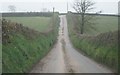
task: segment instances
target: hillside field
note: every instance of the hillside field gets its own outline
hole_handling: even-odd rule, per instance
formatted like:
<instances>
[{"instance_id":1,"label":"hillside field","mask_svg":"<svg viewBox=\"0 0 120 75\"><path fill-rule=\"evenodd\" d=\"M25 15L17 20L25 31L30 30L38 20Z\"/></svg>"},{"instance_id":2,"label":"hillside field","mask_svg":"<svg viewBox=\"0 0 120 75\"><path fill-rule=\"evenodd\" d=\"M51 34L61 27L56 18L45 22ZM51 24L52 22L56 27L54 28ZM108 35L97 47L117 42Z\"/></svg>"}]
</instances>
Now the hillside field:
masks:
<instances>
[{"instance_id":1,"label":"hillside field","mask_svg":"<svg viewBox=\"0 0 120 75\"><path fill-rule=\"evenodd\" d=\"M114 16L99 16L95 15L97 16L92 16L92 19L88 21L91 22L92 25L91 26L95 28L93 30L88 23L87 25L86 23L85 27L85 31L84 29L85 34L92 35L96 35L102 33L113 31L119 30L118 29L118 17ZM80 32L80 23L81 19L80 21L80 15L75 15L77 14L74 15L69 13L68 16L67 15L69 21L67 22L70 24L76 26L73 28L76 28L77 32ZM73 18L70 18L71 17ZM89 20L89 17L88 18ZM70 21L72 22L69 22Z\"/></svg>"},{"instance_id":2,"label":"hillside field","mask_svg":"<svg viewBox=\"0 0 120 75\"><path fill-rule=\"evenodd\" d=\"M36 30L42 32L47 31L50 27L51 29L52 24L51 26L50 20L51 22L51 17L2 17L8 20L12 20L10 21L15 22L23 24L23 26L25 26Z\"/></svg>"}]
</instances>

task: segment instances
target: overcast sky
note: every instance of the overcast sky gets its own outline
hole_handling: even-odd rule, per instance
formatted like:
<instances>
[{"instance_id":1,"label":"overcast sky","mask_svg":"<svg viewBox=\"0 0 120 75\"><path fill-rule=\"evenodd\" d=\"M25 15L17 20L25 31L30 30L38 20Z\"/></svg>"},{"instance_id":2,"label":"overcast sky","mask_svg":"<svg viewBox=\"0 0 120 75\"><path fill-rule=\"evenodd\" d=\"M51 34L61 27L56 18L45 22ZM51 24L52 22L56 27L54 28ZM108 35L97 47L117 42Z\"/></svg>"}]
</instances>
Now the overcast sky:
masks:
<instances>
[{"instance_id":1,"label":"overcast sky","mask_svg":"<svg viewBox=\"0 0 120 75\"><path fill-rule=\"evenodd\" d=\"M72 7L74 0L0 0L0 11L3 12L7 12L9 11L8 7L9 5L13 5L16 6L16 10L17 12L22 11L43 11L44 8L47 8L47 11L52 11L52 8L55 7L55 11L62 12L62 13L67 11L67 3L68 1L69 11L74 11L74 9ZM102 10L103 13L117 14L118 12L118 1L120 0L90 0L96 3L94 6L96 8L93 10L94 12Z\"/></svg>"}]
</instances>

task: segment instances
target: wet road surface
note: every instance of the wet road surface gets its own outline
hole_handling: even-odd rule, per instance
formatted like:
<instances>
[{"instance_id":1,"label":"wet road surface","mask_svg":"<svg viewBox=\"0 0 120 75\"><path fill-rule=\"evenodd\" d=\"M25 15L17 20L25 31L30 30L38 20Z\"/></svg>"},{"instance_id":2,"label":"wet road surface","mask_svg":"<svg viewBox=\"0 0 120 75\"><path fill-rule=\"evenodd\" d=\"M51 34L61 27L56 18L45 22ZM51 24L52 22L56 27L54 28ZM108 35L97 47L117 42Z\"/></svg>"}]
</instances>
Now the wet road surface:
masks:
<instances>
[{"instance_id":1,"label":"wet road surface","mask_svg":"<svg viewBox=\"0 0 120 75\"><path fill-rule=\"evenodd\" d=\"M111 73L113 72L109 70L109 69L105 67L100 64L99 64L83 55L81 53L74 49L69 39L68 34L67 22L66 17L67 16L64 15L60 16L60 22L59 33L58 40L54 47L53 48L48 54L47 56L46 56L37 64L36 65L32 70L31 73Z\"/></svg>"}]
</instances>

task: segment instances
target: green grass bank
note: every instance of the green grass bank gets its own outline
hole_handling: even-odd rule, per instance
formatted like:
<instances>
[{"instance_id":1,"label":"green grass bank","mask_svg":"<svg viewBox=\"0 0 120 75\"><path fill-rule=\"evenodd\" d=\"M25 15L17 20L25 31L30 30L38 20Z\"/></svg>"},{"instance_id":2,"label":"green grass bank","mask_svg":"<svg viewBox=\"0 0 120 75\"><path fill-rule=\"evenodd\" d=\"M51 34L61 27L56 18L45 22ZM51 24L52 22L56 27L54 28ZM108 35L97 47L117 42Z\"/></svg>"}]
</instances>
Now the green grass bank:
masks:
<instances>
[{"instance_id":1,"label":"green grass bank","mask_svg":"<svg viewBox=\"0 0 120 75\"><path fill-rule=\"evenodd\" d=\"M36 27L34 28L35 27L30 28L29 26L25 26L24 23L26 23L26 20L23 24L23 22L20 22L21 24L15 22L7 21L3 19L2 22L3 35L2 38L3 43L2 46L2 59L3 57L2 64L2 72L5 73L22 73L29 72L33 65L35 64L47 54L55 43L57 39L57 35L59 23L59 18L57 14L55 14L53 19L53 16L45 20L48 21L48 19L49 19L49 22L47 22L48 25L49 23L51 26L51 30L48 32L41 30L43 26L43 28L44 29L46 29L49 27L47 26L44 27L46 24L45 22L41 22L41 19L43 19L43 17L41 18L37 18L37 20L33 18L32 19L31 21L34 21L34 25L37 22L41 23L40 29ZM29 20L29 23L25 25L32 25ZM54 22L51 23L51 22L54 18ZM25 17L24 21L26 19ZM21 20L20 18L19 21ZM41 31L43 32L40 32Z\"/></svg>"}]
</instances>

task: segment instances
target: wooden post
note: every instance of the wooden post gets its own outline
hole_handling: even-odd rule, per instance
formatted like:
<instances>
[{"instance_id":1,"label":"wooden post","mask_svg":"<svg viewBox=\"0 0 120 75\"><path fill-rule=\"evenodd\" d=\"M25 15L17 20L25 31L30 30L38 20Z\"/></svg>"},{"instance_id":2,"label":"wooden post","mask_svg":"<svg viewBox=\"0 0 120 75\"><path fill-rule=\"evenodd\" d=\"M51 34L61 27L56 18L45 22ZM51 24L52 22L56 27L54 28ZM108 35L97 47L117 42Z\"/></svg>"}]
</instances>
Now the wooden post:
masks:
<instances>
[{"instance_id":1,"label":"wooden post","mask_svg":"<svg viewBox=\"0 0 120 75\"><path fill-rule=\"evenodd\" d=\"M67 14L68 12L68 1L67 3Z\"/></svg>"},{"instance_id":2,"label":"wooden post","mask_svg":"<svg viewBox=\"0 0 120 75\"><path fill-rule=\"evenodd\" d=\"M53 15L54 13L55 8L53 6Z\"/></svg>"}]
</instances>

